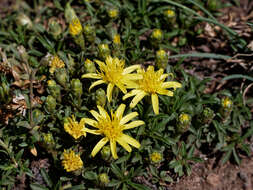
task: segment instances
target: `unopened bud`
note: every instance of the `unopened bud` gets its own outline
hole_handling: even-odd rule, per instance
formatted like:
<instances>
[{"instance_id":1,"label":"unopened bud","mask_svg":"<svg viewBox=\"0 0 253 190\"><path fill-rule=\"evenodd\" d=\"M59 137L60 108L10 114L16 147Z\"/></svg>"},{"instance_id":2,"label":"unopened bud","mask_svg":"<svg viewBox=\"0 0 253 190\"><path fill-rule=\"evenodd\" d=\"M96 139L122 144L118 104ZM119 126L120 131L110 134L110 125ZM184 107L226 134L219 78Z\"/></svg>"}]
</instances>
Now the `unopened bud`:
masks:
<instances>
[{"instance_id":1,"label":"unopened bud","mask_svg":"<svg viewBox=\"0 0 253 190\"><path fill-rule=\"evenodd\" d=\"M90 61L92 60L86 59L84 65L85 74L86 73L95 73L96 72L96 68L94 62Z\"/></svg>"},{"instance_id":2,"label":"unopened bud","mask_svg":"<svg viewBox=\"0 0 253 190\"><path fill-rule=\"evenodd\" d=\"M213 110L208 107L207 107L203 110L202 114L202 118L201 119L204 124L210 124L212 121L215 115Z\"/></svg>"},{"instance_id":3,"label":"unopened bud","mask_svg":"<svg viewBox=\"0 0 253 190\"><path fill-rule=\"evenodd\" d=\"M107 145L105 147L104 145L101 151L101 155L103 160L108 161L110 159L111 155L110 147Z\"/></svg>"},{"instance_id":4,"label":"unopened bud","mask_svg":"<svg viewBox=\"0 0 253 190\"><path fill-rule=\"evenodd\" d=\"M163 159L163 155L159 152L156 151L152 153L148 156L150 156L150 160L153 164L157 164L161 162Z\"/></svg>"},{"instance_id":5,"label":"unopened bud","mask_svg":"<svg viewBox=\"0 0 253 190\"><path fill-rule=\"evenodd\" d=\"M29 29L33 28L32 27L32 22L30 18L26 15L24 13L20 13L17 17L17 25L25 26Z\"/></svg>"},{"instance_id":6,"label":"unopened bud","mask_svg":"<svg viewBox=\"0 0 253 190\"><path fill-rule=\"evenodd\" d=\"M110 180L109 179L109 175L108 177L107 173L103 173L99 174L99 181L101 182L102 186L104 186L108 184Z\"/></svg>"},{"instance_id":7,"label":"unopened bud","mask_svg":"<svg viewBox=\"0 0 253 190\"><path fill-rule=\"evenodd\" d=\"M119 10L116 8L112 8L107 11L108 12L108 16L112 19L116 19L117 18L119 14Z\"/></svg>"},{"instance_id":8,"label":"unopened bud","mask_svg":"<svg viewBox=\"0 0 253 190\"><path fill-rule=\"evenodd\" d=\"M56 79L58 83L62 86L66 88L68 87L68 83L69 79L66 69L62 68L60 69L58 69L55 73Z\"/></svg>"},{"instance_id":9,"label":"unopened bud","mask_svg":"<svg viewBox=\"0 0 253 190\"><path fill-rule=\"evenodd\" d=\"M99 57L104 60L106 59L106 57L110 55L110 50L108 44L99 44L98 49Z\"/></svg>"},{"instance_id":10,"label":"unopened bud","mask_svg":"<svg viewBox=\"0 0 253 190\"><path fill-rule=\"evenodd\" d=\"M34 109L32 112L33 122L37 125L38 125L42 122L44 118L44 114L41 110L37 109Z\"/></svg>"},{"instance_id":11,"label":"unopened bud","mask_svg":"<svg viewBox=\"0 0 253 190\"><path fill-rule=\"evenodd\" d=\"M106 103L106 94L104 90L100 88L97 90L96 91L95 97L96 99L96 104L101 106L104 107Z\"/></svg>"},{"instance_id":12,"label":"unopened bud","mask_svg":"<svg viewBox=\"0 0 253 190\"><path fill-rule=\"evenodd\" d=\"M93 43L95 42L96 34L95 29L94 27L90 25L85 25L87 26L84 26L83 30L85 37L85 38L88 42Z\"/></svg>"},{"instance_id":13,"label":"unopened bud","mask_svg":"<svg viewBox=\"0 0 253 190\"><path fill-rule=\"evenodd\" d=\"M61 90L59 84L58 86L54 80L48 80L47 82L48 86L48 90L50 94L51 95L56 99L57 99L58 102L61 102Z\"/></svg>"},{"instance_id":14,"label":"unopened bud","mask_svg":"<svg viewBox=\"0 0 253 190\"><path fill-rule=\"evenodd\" d=\"M45 104L45 107L48 112L53 113L55 111L56 105L56 100L53 96L49 95L50 96L47 96Z\"/></svg>"},{"instance_id":15,"label":"unopened bud","mask_svg":"<svg viewBox=\"0 0 253 190\"><path fill-rule=\"evenodd\" d=\"M65 18L68 23L72 22L70 21L73 20L75 18L77 18L77 16L74 10L70 5L70 3L67 3L65 9L65 13L64 11Z\"/></svg>"},{"instance_id":16,"label":"unopened bud","mask_svg":"<svg viewBox=\"0 0 253 190\"><path fill-rule=\"evenodd\" d=\"M183 133L187 131L190 126L191 122L191 116L189 114L183 113L181 114L180 114L178 118L177 129L179 133Z\"/></svg>"},{"instance_id":17,"label":"unopened bud","mask_svg":"<svg viewBox=\"0 0 253 190\"><path fill-rule=\"evenodd\" d=\"M157 51L156 54L156 63L159 69L161 68L166 69L168 62L168 54L163 50L161 49Z\"/></svg>"},{"instance_id":18,"label":"unopened bud","mask_svg":"<svg viewBox=\"0 0 253 190\"><path fill-rule=\"evenodd\" d=\"M61 26L56 19L52 19L51 20L50 19L48 24L49 28L49 33L55 38L53 39L58 39L61 33L62 33L62 29Z\"/></svg>"},{"instance_id":19,"label":"unopened bud","mask_svg":"<svg viewBox=\"0 0 253 190\"><path fill-rule=\"evenodd\" d=\"M80 98L82 94L83 90L82 88L82 84L79 79L72 79L71 82L71 88L72 92L75 97Z\"/></svg>"},{"instance_id":20,"label":"unopened bud","mask_svg":"<svg viewBox=\"0 0 253 190\"><path fill-rule=\"evenodd\" d=\"M229 117L233 107L233 103L229 97L226 97L221 100L221 104L220 113L223 118L224 121L226 121Z\"/></svg>"},{"instance_id":21,"label":"unopened bud","mask_svg":"<svg viewBox=\"0 0 253 190\"><path fill-rule=\"evenodd\" d=\"M215 11L219 8L219 4L218 0L208 0L207 3L207 8L211 11Z\"/></svg>"}]
</instances>

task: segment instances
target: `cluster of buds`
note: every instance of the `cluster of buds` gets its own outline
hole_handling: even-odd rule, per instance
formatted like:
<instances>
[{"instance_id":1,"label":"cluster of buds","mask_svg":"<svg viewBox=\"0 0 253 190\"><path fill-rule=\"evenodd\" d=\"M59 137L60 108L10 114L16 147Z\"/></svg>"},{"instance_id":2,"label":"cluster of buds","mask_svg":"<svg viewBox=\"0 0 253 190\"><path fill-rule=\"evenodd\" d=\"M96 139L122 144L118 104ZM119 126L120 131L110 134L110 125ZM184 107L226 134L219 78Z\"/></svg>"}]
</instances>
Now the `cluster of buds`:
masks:
<instances>
[{"instance_id":1,"label":"cluster of buds","mask_svg":"<svg viewBox=\"0 0 253 190\"><path fill-rule=\"evenodd\" d=\"M233 107L233 103L231 99L228 97L226 97L221 100L221 104L220 113L224 121L225 121L229 118Z\"/></svg>"},{"instance_id":2,"label":"cluster of buds","mask_svg":"<svg viewBox=\"0 0 253 190\"><path fill-rule=\"evenodd\" d=\"M183 133L187 131L189 128L191 124L191 117L190 115L185 113L181 113L178 118L177 126L177 130L179 133Z\"/></svg>"},{"instance_id":3,"label":"cluster of buds","mask_svg":"<svg viewBox=\"0 0 253 190\"><path fill-rule=\"evenodd\" d=\"M0 90L0 102L5 104L6 103L10 102L11 98L10 93L10 86L5 77L1 77Z\"/></svg>"},{"instance_id":4,"label":"cluster of buds","mask_svg":"<svg viewBox=\"0 0 253 190\"><path fill-rule=\"evenodd\" d=\"M156 54L156 64L159 69L161 68L166 69L168 62L168 54L162 49L161 49L157 51Z\"/></svg>"},{"instance_id":5,"label":"cluster of buds","mask_svg":"<svg viewBox=\"0 0 253 190\"><path fill-rule=\"evenodd\" d=\"M96 90L95 96L96 104L101 106L104 107L106 103L106 94L104 90L100 88Z\"/></svg>"},{"instance_id":6,"label":"cluster of buds","mask_svg":"<svg viewBox=\"0 0 253 190\"><path fill-rule=\"evenodd\" d=\"M163 38L163 31L159 29L154 29L151 34L151 44L156 47L162 42Z\"/></svg>"},{"instance_id":7,"label":"cluster of buds","mask_svg":"<svg viewBox=\"0 0 253 190\"><path fill-rule=\"evenodd\" d=\"M208 107L206 107L203 111L201 117L201 121L203 124L207 124L209 125L212 121L215 115L213 110Z\"/></svg>"},{"instance_id":8,"label":"cluster of buds","mask_svg":"<svg viewBox=\"0 0 253 190\"><path fill-rule=\"evenodd\" d=\"M88 24L89 25L85 25L83 28L83 30L85 37L85 39L90 43L94 43L95 41L96 35L95 28L92 26Z\"/></svg>"},{"instance_id":9,"label":"cluster of buds","mask_svg":"<svg viewBox=\"0 0 253 190\"><path fill-rule=\"evenodd\" d=\"M49 80L47 81L48 87L48 93L54 97L58 102L61 102L61 89L59 85L57 84L56 83L54 80Z\"/></svg>"},{"instance_id":10,"label":"cluster of buds","mask_svg":"<svg viewBox=\"0 0 253 190\"><path fill-rule=\"evenodd\" d=\"M98 54L101 59L105 60L106 58L106 57L110 56L110 52L111 54L108 44L99 44L98 47Z\"/></svg>"}]
</instances>

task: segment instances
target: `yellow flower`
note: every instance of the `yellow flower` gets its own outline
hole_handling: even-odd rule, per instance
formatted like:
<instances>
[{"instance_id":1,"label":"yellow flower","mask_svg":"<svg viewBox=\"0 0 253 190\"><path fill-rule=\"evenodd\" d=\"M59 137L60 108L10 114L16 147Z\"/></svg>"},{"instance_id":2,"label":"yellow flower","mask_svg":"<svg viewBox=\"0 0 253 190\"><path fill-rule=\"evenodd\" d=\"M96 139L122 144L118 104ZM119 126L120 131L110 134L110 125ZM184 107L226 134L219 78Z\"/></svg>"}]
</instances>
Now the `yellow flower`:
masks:
<instances>
[{"instance_id":1,"label":"yellow flower","mask_svg":"<svg viewBox=\"0 0 253 190\"><path fill-rule=\"evenodd\" d=\"M113 37L113 43L117 45L119 45L121 43L120 36L119 34L115 34Z\"/></svg>"},{"instance_id":2,"label":"yellow flower","mask_svg":"<svg viewBox=\"0 0 253 190\"><path fill-rule=\"evenodd\" d=\"M182 113L181 115L180 113L179 120L181 123L188 123L190 120L191 119L189 115L188 114Z\"/></svg>"},{"instance_id":3,"label":"yellow flower","mask_svg":"<svg viewBox=\"0 0 253 190\"><path fill-rule=\"evenodd\" d=\"M154 29L152 33L152 38L154 39L161 40L163 38L163 34L162 30L158 29Z\"/></svg>"},{"instance_id":4,"label":"yellow flower","mask_svg":"<svg viewBox=\"0 0 253 190\"><path fill-rule=\"evenodd\" d=\"M85 122L83 117L79 123L78 123L75 118L73 114L72 116L72 120L69 116L67 119L67 122L64 123L64 128L66 132L67 132L76 139L80 138L82 136L86 136L85 126Z\"/></svg>"},{"instance_id":5,"label":"yellow flower","mask_svg":"<svg viewBox=\"0 0 253 190\"><path fill-rule=\"evenodd\" d=\"M50 61L50 67L49 71L50 73L54 73L55 69L58 68L64 68L65 66L64 62L56 55L54 57L53 55Z\"/></svg>"},{"instance_id":6,"label":"yellow flower","mask_svg":"<svg viewBox=\"0 0 253 190\"><path fill-rule=\"evenodd\" d=\"M83 167L83 163L81 159L79 154L75 154L73 150L68 151L64 150L63 157L62 165L63 165L65 170L68 172L74 171L82 168Z\"/></svg>"},{"instance_id":7,"label":"yellow flower","mask_svg":"<svg viewBox=\"0 0 253 190\"><path fill-rule=\"evenodd\" d=\"M173 96L173 92L171 90L167 90L167 88L173 88L174 90L181 87L181 83L173 81L165 82L164 82L166 78L167 78L169 74L163 74L164 70L162 69L157 70L159 71L154 71L154 67L150 65L146 71L143 69L139 69L137 72L142 75L142 79L138 80L137 83L138 87L134 89L125 95L124 94L123 100L124 100L130 97L135 96L131 102L130 105L131 108L135 107L138 102L145 96L147 95L151 95L153 109L155 114L159 114L159 105L158 94L170 96Z\"/></svg>"},{"instance_id":8,"label":"yellow flower","mask_svg":"<svg viewBox=\"0 0 253 190\"><path fill-rule=\"evenodd\" d=\"M169 9L165 11L164 14L168 17L174 17L175 16L175 12L172 10Z\"/></svg>"},{"instance_id":9,"label":"yellow flower","mask_svg":"<svg viewBox=\"0 0 253 190\"><path fill-rule=\"evenodd\" d=\"M112 8L114 9L110 9L108 12L109 17L113 19L117 17L119 13L118 9Z\"/></svg>"},{"instance_id":10,"label":"yellow flower","mask_svg":"<svg viewBox=\"0 0 253 190\"><path fill-rule=\"evenodd\" d=\"M80 33L82 30L82 26L78 18L73 18L75 19L72 19L69 25L69 31L71 35L75 36L79 34L80 34Z\"/></svg>"},{"instance_id":11,"label":"yellow flower","mask_svg":"<svg viewBox=\"0 0 253 190\"><path fill-rule=\"evenodd\" d=\"M123 114L126 106L122 103L117 109L115 113L114 114L112 110L110 116L101 106L97 106L99 111L99 113L93 110L89 111L96 119L96 120L85 118L85 122L95 128L96 128L96 130L86 129L87 132L97 135L102 135L104 136L96 145L93 149L91 155L94 157L107 142L110 141L110 146L113 158L116 159L118 158L116 148L116 142L118 143L125 149L129 152L133 151L129 145L129 144L137 148L141 147L138 141L131 137L123 133L123 130L125 130L137 127L144 124L144 122L140 120L138 120L128 123L131 119L135 118L138 114L139 113L135 112L130 113L123 117Z\"/></svg>"},{"instance_id":12,"label":"yellow flower","mask_svg":"<svg viewBox=\"0 0 253 190\"><path fill-rule=\"evenodd\" d=\"M230 101L229 97L224 97L226 98L222 99L222 107L226 109L231 109L233 104L231 100Z\"/></svg>"},{"instance_id":13,"label":"yellow flower","mask_svg":"<svg viewBox=\"0 0 253 190\"><path fill-rule=\"evenodd\" d=\"M158 163L162 161L162 154L158 152L153 152L150 156L150 160L154 163Z\"/></svg>"},{"instance_id":14,"label":"yellow flower","mask_svg":"<svg viewBox=\"0 0 253 190\"><path fill-rule=\"evenodd\" d=\"M105 63L98 60L94 61L99 65L100 71L101 72L95 73L90 73L82 75L82 78L87 78L100 79L92 84L89 89L90 90L94 87L101 84L105 83L108 84L107 89L107 97L109 102L111 101L112 97L112 93L114 86L116 86L124 93L128 92L126 90L127 86L136 87L136 83L132 80L135 80L140 79L141 76L138 74L132 74L130 73L141 67L138 65L133 65L129 67L125 68L124 69L125 64L124 60L120 60L117 58L112 58L111 56L107 56Z\"/></svg>"}]
</instances>

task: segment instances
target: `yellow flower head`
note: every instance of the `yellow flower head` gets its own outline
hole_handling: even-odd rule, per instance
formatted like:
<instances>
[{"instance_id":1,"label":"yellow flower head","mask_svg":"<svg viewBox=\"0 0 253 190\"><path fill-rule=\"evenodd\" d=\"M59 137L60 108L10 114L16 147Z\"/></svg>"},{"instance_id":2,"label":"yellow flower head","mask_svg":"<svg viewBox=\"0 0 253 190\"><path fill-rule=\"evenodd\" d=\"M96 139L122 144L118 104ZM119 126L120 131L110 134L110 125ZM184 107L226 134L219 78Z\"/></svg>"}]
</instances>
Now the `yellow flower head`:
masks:
<instances>
[{"instance_id":1,"label":"yellow flower head","mask_svg":"<svg viewBox=\"0 0 253 190\"><path fill-rule=\"evenodd\" d=\"M224 97L226 98L222 99L222 107L227 109L231 109L233 104L231 100L230 101L229 97Z\"/></svg>"},{"instance_id":2,"label":"yellow flower head","mask_svg":"<svg viewBox=\"0 0 253 190\"><path fill-rule=\"evenodd\" d=\"M79 123L78 123L75 118L73 114L71 119L70 117L67 118L67 122L64 123L64 127L65 131L69 133L73 138L77 139L81 137L82 136L86 136L85 125L84 117Z\"/></svg>"},{"instance_id":3,"label":"yellow flower head","mask_svg":"<svg viewBox=\"0 0 253 190\"><path fill-rule=\"evenodd\" d=\"M81 33L82 30L82 26L78 18L73 18L75 19L72 19L69 25L69 31L71 35L75 36Z\"/></svg>"},{"instance_id":4,"label":"yellow flower head","mask_svg":"<svg viewBox=\"0 0 253 190\"><path fill-rule=\"evenodd\" d=\"M119 12L118 9L114 8L113 9L109 9L108 12L108 16L113 19L117 17L118 17Z\"/></svg>"},{"instance_id":5,"label":"yellow flower head","mask_svg":"<svg viewBox=\"0 0 253 190\"><path fill-rule=\"evenodd\" d=\"M50 73L54 73L55 69L58 68L64 68L65 66L64 62L56 55L54 57L53 55L50 61L50 67L49 71Z\"/></svg>"},{"instance_id":6,"label":"yellow flower head","mask_svg":"<svg viewBox=\"0 0 253 190\"><path fill-rule=\"evenodd\" d=\"M164 14L166 16L170 18L175 16L175 12L173 10L169 9L165 11Z\"/></svg>"},{"instance_id":7,"label":"yellow flower head","mask_svg":"<svg viewBox=\"0 0 253 190\"><path fill-rule=\"evenodd\" d=\"M158 163L162 161L162 154L158 152L153 152L150 156L150 160L154 163Z\"/></svg>"},{"instance_id":8,"label":"yellow flower head","mask_svg":"<svg viewBox=\"0 0 253 190\"><path fill-rule=\"evenodd\" d=\"M111 112L110 116L101 106L97 106L99 111L99 113L93 110L89 111L96 119L96 120L85 118L85 122L95 128L97 129L95 130L87 129L86 131L93 134L98 135L102 135L104 136L96 145L93 149L91 155L94 157L100 150L108 141L110 142L110 146L113 158L116 159L118 158L116 148L116 142L120 144L120 145L129 152L133 151L129 145L131 145L137 148L141 147L138 141L131 137L123 133L123 130L125 130L137 127L144 124L144 122L140 120L138 120L128 123L131 119L135 118L138 114L139 113L135 112L130 113L123 117L123 114L126 106L122 103L117 109L115 113L111 111Z\"/></svg>"},{"instance_id":9,"label":"yellow flower head","mask_svg":"<svg viewBox=\"0 0 253 190\"><path fill-rule=\"evenodd\" d=\"M68 172L74 171L82 168L83 167L83 163L81 159L79 154L74 154L76 153L72 150L68 151L64 150L62 164L64 167L64 169Z\"/></svg>"},{"instance_id":10,"label":"yellow flower head","mask_svg":"<svg viewBox=\"0 0 253 190\"><path fill-rule=\"evenodd\" d=\"M112 58L111 56L107 56L105 63L98 60L94 61L99 65L100 71L101 72L95 73L90 73L82 75L82 78L87 78L100 79L92 84L89 89L89 90L96 86L104 83L108 84L107 89L107 97L109 102L111 101L112 97L112 93L114 86L116 86L124 93L128 92L126 90L127 86L136 86L135 82L132 81L140 78L141 76L137 74L132 74L130 73L141 67L138 65L133 65L129 67L125 68L124 69L125 64L124 60L120 60L117 58Z\"/></svg>"},{"instance_id":11,"label":"yellow flower head","mask_svg":"<svg viewBox=\"0 0 253 190\"><path fill-rule=\"evenodd\" d=\"M163 34L162 30L158 29L154 29L151 36L153 39L161 40L163 38Z\"/></svg>"},{"instance_id":12,"label":"yellow flower head","mask_svg":"<svg viewBox=\"0 0 253 190\"><path fill-rule=\"evenodd\" d=\"M170 96L173 96L173 92L171 90L167 90L167 88L173 88L174 90L181 87L181 83L173 81L165 82L164 82L166 78L167 78L169 74L163 74L164 70L162 69L157 70L159 71L154 71L154 67L153 66L149 66L146 71L143 69L139 69L137 72L142 75L142 79L141 79L137 81L138 87L134 89L125 95L124 94L123 100L124 100L130 97L135 96L131 102L130 105L131 108L135 107L138 102L145 96L147 95L151 95L153 109L155 114L159 114L159 105L158 94Z\"/></svg>"},{"instance_id":13,"label":"yellow flower head","mask_svg":"<svg viewBox=\"0 0 253 190\"><path fill-rule=\"evenodd\" d=\"M113 37L113 42L115 45L119 45L121 43L120 36L119 34L115 34Z\"/></svg>"},{"instance_id":14,"label":"yellow flower head","mask_svg":"<svg viewBox=\"0 0 253 190\"><path fill-rule=\"evenodd\" d=\"M183 124L188 124L189 123L191 119L190 115L186 114L187 113L183 113L179 115L179 122Z\"/></svg>"}]
</instances>

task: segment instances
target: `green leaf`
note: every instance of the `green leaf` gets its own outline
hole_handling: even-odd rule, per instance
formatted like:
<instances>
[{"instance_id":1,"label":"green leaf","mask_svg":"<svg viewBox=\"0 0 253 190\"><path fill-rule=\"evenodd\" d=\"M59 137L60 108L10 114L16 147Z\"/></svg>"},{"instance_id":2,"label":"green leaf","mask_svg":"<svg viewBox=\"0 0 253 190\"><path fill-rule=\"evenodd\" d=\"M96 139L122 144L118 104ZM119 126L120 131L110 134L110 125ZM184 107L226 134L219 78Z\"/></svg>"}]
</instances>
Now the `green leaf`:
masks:
<instances>
[{"instance_id":1,"label":"green leaf","mask_svg":"<svg viewBox=\"0 0 253 190\"><path fill-rule=\"evenodd\" d=\"M30 188L33 190L49 190L49 189L41 185L37 184L30 184Z\"/></svg>"},{"instance_id":2,"label":"green leaf","mask_svg":"<svg viewBox=\"0 0 253 190\"><path fill-rule=\"evenodd\" d=\"M223 78L222 81L227 80L236 79L240 78L245 79L249 79L247 80L253 81L253 77L251 77L247 75L237 74L232 74L234 75L230 75Z\"/></svg>"},{"instance_id":3,"label":"green leaf","mask_svg":"<svg viewBox=\"0 0 253 190\"><path fill-rule=\"evenodd\" d=\"M230 56L218 54L210 53L205 53L195 52L197 53L182 54L169 56L168 59L183 58L194 57L201 58L205 58L220 59L226 60L231 58Z\"/></svg>"},{"instance_id":4,"label":"green leaf","mask_svg":"<svg viewBox=\"0 0 253 190\"><path fill-rule=\"evenodd\" d=\"M137 190L151 190L151 189L143 185L134 183L130 181L127 181L128 184L132 187Z\"/></svg>"},{"instance_id":5,"label":"green leaf","mask_svg":"<svg viewBox=\"0 0 253 190\"><path fill-rule=\"evenodd\" d=\"M124 177L123 172L122 174L123 170L122 172L119 167L114 163L112 163L111 166L112 171L118 178L123 179Z\"/></svg>"},{"instance_id":6,"label":"green leaf","mask_svg":"<svg viewBox=\"0 0 253 190\"><path fill-rule=\"evenodd\" d=\"M44 180L51 189L53 185L51 180L48 174L45 169L46 168L41 168L41 174Z\"/></svg>"},{"instance_id":7,"label":"green leaf","mask_svg":"<svg viewBox=\"0 0 253 190\"><path fill-rule=\"evenodd\" d=\"M93 180L97 179L97 174L95 172L91 171L87 171L86 173L85 171L84 178L89 180Z\"/></svg>"},{"instance_id":8,"label":"green leaf","mask_svg":"<svg viewBox=\"0 0 253 190\"><path fill-rule=\"evenodd\" d=\"M222 160L222 164L224 164L230 159L232 151L232 149L231 149L225 153Z\"/></svg>"},{"instance_id":9,"label":"green leaf","mask_svg":"<svg viewBox=\"0 0 253 190\"><path fill-rule=\"evenodd\" d=\"M67 190L84 190L85 188L84 184L80 184L82 185L76 185L66 189Z\"/></svg>"},{"instance_id":10,"label":"green leaf","mask_svg":"<svg viewBox=\"0 0 253 190\"><path fill-rule=\"evenodd\" d=\"M236 152L235 148L233 148L233 155L235 160L238 165L240 165L241 161L238 156Z\"/></svg>"}]
</instances>

